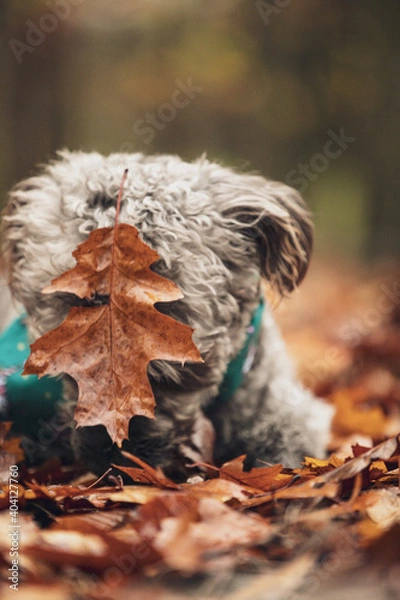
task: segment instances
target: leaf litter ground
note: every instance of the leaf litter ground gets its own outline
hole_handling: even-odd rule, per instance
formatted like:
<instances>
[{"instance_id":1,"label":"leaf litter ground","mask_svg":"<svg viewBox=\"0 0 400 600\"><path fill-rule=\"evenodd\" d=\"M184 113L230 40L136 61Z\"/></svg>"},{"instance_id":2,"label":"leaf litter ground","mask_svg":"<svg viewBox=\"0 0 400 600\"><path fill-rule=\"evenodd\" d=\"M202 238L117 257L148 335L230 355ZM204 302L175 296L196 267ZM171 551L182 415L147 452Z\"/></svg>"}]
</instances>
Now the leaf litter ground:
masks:
<instances>
[{"instance_id":1,"label":"leaf litter ground","mask_svg":"<svg viewBox=\"0 0 400 600\"><path fill-rule=\"evenodd\" d=\"M235 600L279 598L358 598L400 598L400 498L399 494L400 370L400 295L394 271L380 272L376 278L324 265L315 267L299 296L278 308L278 317L304 382L336 406L329 459L306 457L301 468L291 470L284 465L264 465L247 473L243 466L244 457L238 457L220 468L204 464L206 480L194 476L189 484L176 484L159 471L132 457L132 466L121 469L133 484L123 484L121 479L113 477L96 482L94 477L63 466L54 460L35 469L25 469L17 440L8 438L6 425L0 431L3 486L0 502L2 574L6 582L10 565L8 465L21 461L18 491L20 536L20 598L136 598L145 599L226 598ZM5 582L2 590L6 598L13 593Z\"/></svg>"}]
</instances>

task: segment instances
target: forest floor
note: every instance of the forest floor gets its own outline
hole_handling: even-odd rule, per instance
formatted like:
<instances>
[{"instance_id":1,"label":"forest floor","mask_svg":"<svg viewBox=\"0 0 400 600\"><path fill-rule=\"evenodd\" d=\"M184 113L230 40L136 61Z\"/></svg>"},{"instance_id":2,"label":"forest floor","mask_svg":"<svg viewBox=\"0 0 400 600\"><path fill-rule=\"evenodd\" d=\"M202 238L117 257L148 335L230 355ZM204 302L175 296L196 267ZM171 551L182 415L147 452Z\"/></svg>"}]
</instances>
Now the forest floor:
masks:
<instances>
[{"instance_id":1,"label":"forest floor","mask_svg":"<svg viewBox=\"0 0 400 600\"><path fill-rule=\"evenodd\" d=\"M303 382L336 408L327 460L306 457L301 468L291 469L283 465L263 465L249 472L243 471L243 456L218 469L208 465L206 481L196 477L191 483L177 485L160 472L137 462L125 471L132 477L132 485L124 485L117 477L96 482L94 477L53 461L35 469L25 469L18 441L2 429L1 472L4 485L0 497L0 571L4 581L0 589L7 600L18 590L20 600L61 600L134 598L140 600L317 600L400 599L400 495L399 491L400 431L400 274L393 265L382 265L369 271L342 265L314 265L299 292L276 308L277 319ZM16 474L14 464L19 463L17 485L10 480ZM12 567L12 549L18 551L18 559Z\"/></svg>"}]
</instances>

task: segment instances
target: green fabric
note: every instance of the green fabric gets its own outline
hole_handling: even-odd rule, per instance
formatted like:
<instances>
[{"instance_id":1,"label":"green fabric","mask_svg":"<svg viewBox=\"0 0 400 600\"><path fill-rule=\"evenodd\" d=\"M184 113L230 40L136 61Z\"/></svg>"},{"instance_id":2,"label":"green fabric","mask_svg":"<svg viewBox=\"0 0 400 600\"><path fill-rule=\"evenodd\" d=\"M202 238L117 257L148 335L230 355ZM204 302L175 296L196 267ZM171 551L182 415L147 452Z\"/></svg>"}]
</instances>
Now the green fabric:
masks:
<instances>
[{"instance_id":1,"label":"green fabric","mask_svg":"<svg viewBox=\"0 0 400 600\"><path fill-rule=\"evenodd\" d=\"M1 387L0 392L9 408L8 418L13 422L13 430L17 433L34 434L38 432L42 421L51 418L55 411L55 405L62 397L62 385L58 379L46 376L40 379L35 375L22 376L23 366L30 353L28 337L23 315L12 323L0 336L0 373Z\"/></svg>"},{"instance_id":2,"label":"green fabric","mask_svg":"<svg viewBox=\"0 0 400 600\"><path fill-rule=\"evenodd\" d=\"M247 336L244 344L241 350L233 360L229 364L222 383L217 397L213 404L215 405L226 402L232 397L242 384L245 375L250 368L253 361L259 338L261 329L264 306L264 299L261 297L259 305L253 314L252 320L247 330Z\"/></svg>"}]
</instances>

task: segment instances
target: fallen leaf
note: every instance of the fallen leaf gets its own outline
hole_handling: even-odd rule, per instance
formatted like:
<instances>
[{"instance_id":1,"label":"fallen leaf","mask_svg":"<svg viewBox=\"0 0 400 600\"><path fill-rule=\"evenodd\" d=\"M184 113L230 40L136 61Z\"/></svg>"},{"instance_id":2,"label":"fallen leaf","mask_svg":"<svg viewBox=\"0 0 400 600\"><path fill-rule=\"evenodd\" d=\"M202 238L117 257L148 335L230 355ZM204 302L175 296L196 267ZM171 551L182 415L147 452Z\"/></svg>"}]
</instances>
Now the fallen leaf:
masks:
<instances>
[{"instance_id":1,"label":"fallen leaf","mask_svg":"<svg viewBox=\"0 0 400 600\"><path fill-rule=\"evenodd\" d=\"M358 456L331 472L326 474L325 477L326 481L342 481L350 478L357 474L377 460L386 460L397 454L400 440L400 435L392 437L364 453Z\"/></svg>"},{"instance_id":2,"label":"fallen leaf","mask_svg":"<svg viewBox=\"0 0 400 600\"><path fill-rule=\"evenodd\" d=\"M323 498L335 499L339 496L341 488L340 484L345 481L353 478L371 465L375 460L386 460L393 456L397 452L399 445L400 435L391 438L357 457L352 459L340 466L318 476L299 483L294 482L292 486L275 492L251 499L244 504L249 507L260 505L271 500L286 499L300 499Z\"/></svg>"},{"instance_id":3,"label":"fallen leaf","mask_svg":"<svg viewBox=\"0 0 400 600\"><path fill-rule=\"evenodd\" d=\"M244 466L245 454L222 465L219 472L221 478L226 479L240 483L250 487L259 492L266 491L270 491L273 489L277 489L288 484L294 477L290 475L282 474L283 465L279 464L271 466L254 468L249 471L244 471Z\"/></svg>"},{"instance_id":4,"label":"fallen leaf","mask_svg":"<svg viewBox=\"0 0 400 600\"><path fill-rule=\"evenodd\" d=\"M113 441L120 445L128 435L129 419L137 414L153 419L155 402L147 374L148 363L153 360L177 361L183 364L187 361L203 361L192 340L193 329L156 310L154 303L169 302L182 298L182 293L174 283L156 274L149 268L161 257L140 239L137 229L130 225L117 223L122 190L121 185L115 226L93 230L87 239L73 253L78 265L56 279L45 289L44 293L67 292L83 298L108 298L105 305L86 307L73 307L61 325L38 339L31 347L31 353L25 365L24 374L51 375L67 372L79 385L79 397L75 415L78 426L104 425Z\"/></svg>"},{"instance_id":5,"label":"fallen leaf","mask_svg":"<svg viewBox=\"0 0 400 600\"><path fill-rule=\"evenodd\" d=\"M121 556L135 556L135 561L132 573L144 564L156 562L159 558L152 549L148 549L143 559L139 561L139 556L144 556L143 548L148 545L138 537L137 546L132 546L132 540L125 542L98 528L93 527L94 533L90 533L73 530L61 530L56 528L37 532L34 539L27 539L24 544L24 554L44 561L53 565L69 565L87 568L93 571L101 571L114 565L118 565L118 561Z\"/></svg>"},{"instance_id":6,"label":"fallen leaf","mask_svg":"<svg viewBox=\"0 0 400 600\"><path fill-rule=\"evenodd\" d=\"M126 519L126 513L116 509L112 511L99 511L87 514L70 515L66 515L56 518L51 527L52 531L78 531L82 533L91 533L96 534L100 531L108 532L123 525Z\"/></svg>"},{"instance_id":7,"label":"fallen leaf","mask_svg":"<svg viewBox=\"0 0 400 600\"><path fill-rule=\"evenodd\" d=\"M336 409L333 421L333 428L341 434L350 434L355 432L370 436L375 439L382 436L389 425L389 421L380 406L364 407L360 407L357 398L354 402L352 398L352 394L357 394L359 390L355 389L341 389L336 391L332 394L331 399Z\"/></svg>"},{"instance_id":8,"label":"fallen leaf","mask_svg":"<svg viewBox=\"0 0 400 600\"><path fill-rule=\"evenodd\" d=\"M108 501L118 504L145 504L161 494L163 490L155 486L136 485L134 486L125 486L122 490L111 493L107 496Z\"/></svg>"},{"instance_id":9,"label":"fallen leaf","mask_svg":"<svg viewBox=\"0 0 400 600\"><path fill-rule=\"evenodd\" d=\"M165 476L160 468L155 469L139 458L123 450L121 454L140 465L143 468L128 467L117 465L112 465L129 476L134 482L149 483L161 488L179 489L179 486Z\"/></svg>"},{"instance_id":10,"label":"fallen leaf","mask_svg":"<svg viewBox=\"0 0 400 600\"><path fill-rule=\"evenodd\" d=\"M378 490L372 490L364 495L363 500L366 513L371 520L379 525L381 529L388 529L395 523L400 523L400 497L395 489L380 489Z\"/></svg>"},{"instance_id":11,"label":"fallen leaf","mask_svg":"<svg viewBox=\"0 0 400 600\"><path fill-rule=\"evenodd\" d=\"M271 534L272 528L267 522L257 515L240 514L213 498L197 498L181 492L169 492L162 495L138 509L137 514L133 521L136 529L149 544L156 549L169 567L187 573L193 573L215 568L218 563L214 563L212 558L248 546L252 546L265 542Z\"/></svg>"},{"instance_id":12,"label":"fallen leaf","mask_svg":"<svg viewBox=\"0 0 400 600\"><path fill-rule=\"evenodd\" d=\"M328 459L324 460L306 456L303 463L305 467L307 467L311 470L317 471L319 469L323 469L327 468L331 470L340 466L344 463L344 459L339 457L334 454L332 454Z\"/></svg>"},{"instance_id":13,"label":"fallen leaf","mask_svg":"<svg viewBox=\"0 0 400 600\"><path fill-rule=\"evenodd\" d=\"M247 487L235 482L222 479L212 479L192 484L181 484L181 489L186 491L190 495L198 498L211 497L218 500L223 503L228 502L235 499L239 504L247 500L256 490Z\"/></svg>"}]
</instances>

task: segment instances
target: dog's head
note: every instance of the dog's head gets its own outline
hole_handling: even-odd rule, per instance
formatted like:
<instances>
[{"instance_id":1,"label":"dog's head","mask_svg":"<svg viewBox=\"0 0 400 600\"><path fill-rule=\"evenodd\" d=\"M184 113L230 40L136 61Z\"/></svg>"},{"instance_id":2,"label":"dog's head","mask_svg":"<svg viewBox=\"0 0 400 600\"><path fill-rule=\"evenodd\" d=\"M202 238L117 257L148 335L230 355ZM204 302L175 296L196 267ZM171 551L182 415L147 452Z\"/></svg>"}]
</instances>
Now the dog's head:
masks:
<instances>
[{"instance_id":1,"label":"dog's head","mask_svg":"<svg viewBox=\"0 0 400 600\"><path fill-rule=\"evenodd\" d=\"M259 301L262 276L282 294L292 291L302 280L306 272L312 247L312 226L309 214L299 194L283 184L268 181L259 176L239 173L203 159L189 164L174 156L146 157L140 154L113 154L105 158L97 153L61 152L58 160L51 163L37 175L18 184L12 191L3 221L4 253L8 267L10 284L14 295L27 308L32 333L36 336L58 325L78 299L69 295L42 296L41 291L53 278L75 265L71 253L92 229L114 225L116 200L124 168L130 169L124 190L120 221L136 226L143 240L158 252L161 258L153 267L156 272L171 279L181 288L185 298L172 303L156 305L159 309L195 328L194 339L205 360L205 366L193 366L193 371L204 385L218 386L227 364L241 348L251 316ZM148 370L156 379L167 376L179 383L182 379L182 369L156 361Z\"/></svg>"}]
</instances>

